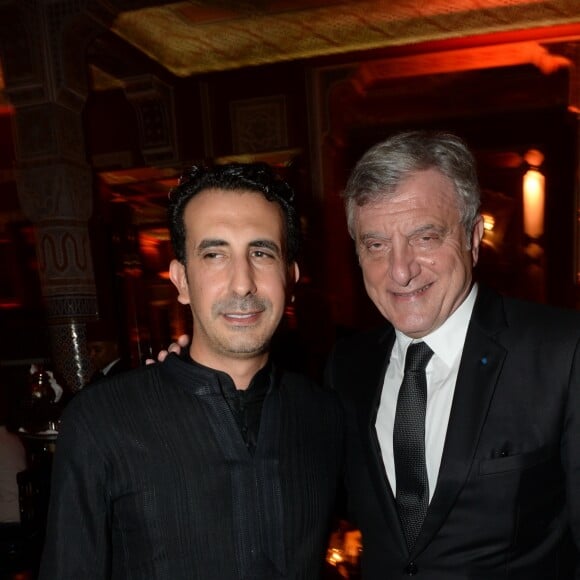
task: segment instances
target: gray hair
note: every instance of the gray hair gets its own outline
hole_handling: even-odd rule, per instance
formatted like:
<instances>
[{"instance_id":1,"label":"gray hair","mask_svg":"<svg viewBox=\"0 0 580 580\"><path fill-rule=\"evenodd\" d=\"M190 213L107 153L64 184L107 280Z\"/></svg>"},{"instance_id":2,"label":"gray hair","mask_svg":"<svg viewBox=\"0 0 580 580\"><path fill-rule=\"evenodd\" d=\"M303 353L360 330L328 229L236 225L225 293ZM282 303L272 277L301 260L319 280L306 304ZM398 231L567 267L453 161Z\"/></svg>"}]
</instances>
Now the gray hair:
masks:
<instances>
[{"instance_id":1,"label":"gray hair","mask_svg":"<svg viewBox=\"0 0 580 580\"><path fill-rule=\"evenodd\" d=\"M348 181L343 195L347 217L348 229L351 237L355 238L354 223L355 207L390 198L399 184L412 173L433 168L437 169L454 184L461 221L469 240L479 212L480 202L480 191L474 158L467 146L459 137L448 133L435 133L423 131L413 131L398 134L374 146L366 152L356 165Z\"/></svg>"}]
</instances>

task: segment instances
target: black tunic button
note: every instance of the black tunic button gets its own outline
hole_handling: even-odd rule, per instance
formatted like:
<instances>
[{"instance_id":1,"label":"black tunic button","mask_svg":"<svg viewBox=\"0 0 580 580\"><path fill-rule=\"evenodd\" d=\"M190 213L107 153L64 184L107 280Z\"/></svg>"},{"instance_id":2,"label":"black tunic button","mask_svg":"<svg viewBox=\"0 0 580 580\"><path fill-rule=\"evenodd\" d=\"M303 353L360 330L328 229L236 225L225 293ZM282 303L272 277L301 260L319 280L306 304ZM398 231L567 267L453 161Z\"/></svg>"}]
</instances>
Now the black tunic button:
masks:
<instances>
[{"instance_id":1,"label":"black tunic button","mask_svg":"<svg viewBox=\"0 0 580 580\"><path fill-rule=\"evenodd\" d=\"M418 572L418 567L414 562L410 562L405 568L403 571L403 573L409 576L415 576Z\"/></svg>"}]
</instances>

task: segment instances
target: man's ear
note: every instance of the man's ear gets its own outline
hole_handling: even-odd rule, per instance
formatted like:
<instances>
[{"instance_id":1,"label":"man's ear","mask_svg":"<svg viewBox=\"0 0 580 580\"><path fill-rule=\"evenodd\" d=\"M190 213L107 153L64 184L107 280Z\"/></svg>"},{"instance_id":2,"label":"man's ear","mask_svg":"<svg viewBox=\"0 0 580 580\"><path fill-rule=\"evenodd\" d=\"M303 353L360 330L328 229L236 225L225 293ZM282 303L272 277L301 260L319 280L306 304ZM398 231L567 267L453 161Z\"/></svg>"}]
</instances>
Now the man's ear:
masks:
<instances>
[{"instance_id":1,"label":"man's ear","mask_svg":"<svg viewBox=\"0 0 580 580\"><path fill-rule=\"evenodd\" d=\"M178 301L182 304L189 304L190 302L188 282L184 264L175 259L171 261L169 269L169 276L171 281L178 291Z\"/></svg>"},{"instance_id":2,"label":"man's ear","mask_svg":"<svg viewBox=\"0 0 580 580\"><path fill-rule=\"evenodd\" d=\"M295 298L294 293L294 288L298 281L300 276L300 273L298 265L296 262L292 262L288 267L287 274L287 280L286 295L287 299L290 303L294 302Z\"/></svg>"},{"instance_id":3,"label":"man's ear","mask_svg":"<svg viewBox=\"0 0 580 580\"><path fill-rule=\"evenodd\" d=\"M483 218L480 214L476 220L472 233L471 247L472 259L472 265L474 266L478 263L480 245L483 238L484 232L484 223Z\"/></svg>"},{"instance_id":4,"label":"man's ear","mask_svg":"<svg viewBox=\"0 0 580 580\"><path fill-rule=\"evenodd\" d=\"M297 262L293 262L291 266L290 267L290 280L292 280L292 285L296 284L298 281L300 277L300 271Z\"/></svg>"}]
</instances>

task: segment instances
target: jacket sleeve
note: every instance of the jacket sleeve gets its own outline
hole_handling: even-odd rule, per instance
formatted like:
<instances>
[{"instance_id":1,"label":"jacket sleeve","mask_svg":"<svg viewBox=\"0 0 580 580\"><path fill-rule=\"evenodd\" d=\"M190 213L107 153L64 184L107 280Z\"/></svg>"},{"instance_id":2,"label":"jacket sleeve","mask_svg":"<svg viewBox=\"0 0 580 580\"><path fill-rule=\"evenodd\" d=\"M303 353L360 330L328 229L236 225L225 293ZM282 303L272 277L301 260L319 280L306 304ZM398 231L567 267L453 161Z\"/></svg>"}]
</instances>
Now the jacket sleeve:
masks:
<instances>
[{"instance_id":1,"label":"jacket sleeve","mask_svg":"<svg viewBox=\"0 0 580 580\"><path fill-rule=\"evenodd\" d=\"M90 426L92 413L75 400L70 403L63 416L62 426L57 442L52 474L51 492L45 543L38 580L104 580L110 578L110 503L106 486L107 465L99 445L98 434Z\"/></svg>"},{"instance_id":2,"label":"jacket sleeve","mask_svg":"<svg viewBox=\"0 0 580 580\"><path fill-rule=\"evenodd\" d=\"M566 414L564 420L564 428L562 438L562 455L566 476L566 487L567 509L570 527L576 547L576 552L580 555L580 338L576 344L569 377L569 398L566 405ZM577 556L574 578L580 580L580 562Z\"/></svg>"}]
</instances>

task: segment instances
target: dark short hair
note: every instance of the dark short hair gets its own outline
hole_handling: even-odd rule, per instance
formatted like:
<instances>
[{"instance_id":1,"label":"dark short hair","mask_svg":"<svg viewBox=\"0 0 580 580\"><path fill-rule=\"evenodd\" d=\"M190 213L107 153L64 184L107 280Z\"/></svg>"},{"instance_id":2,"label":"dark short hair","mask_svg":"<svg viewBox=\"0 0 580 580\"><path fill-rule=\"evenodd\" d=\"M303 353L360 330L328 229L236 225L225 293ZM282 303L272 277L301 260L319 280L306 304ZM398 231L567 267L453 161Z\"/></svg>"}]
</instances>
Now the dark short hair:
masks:
<instances>
[{"instance_id":1,"label":"dark short hair","mask_svg":"<svg viewBox=\"0 0 580 580\"><path fill-rule=\"evenodd\" d=\"M205 190L216 189L231 191L248 191L260 193L269 201L276 203L283 211L285 230L284 250L286 261L290 264L296 260L300 244L300 233L298 217L294 204L295 193L288 183L275 173L267 163L228 163L208 167L193 166L183 173L177 186L170 191L169 197L168 218L172 244L176 258L182 263L186 263L186 253L185 249L186 231L183 217L186 205L194 196Z\"/></svg>"}]
</instances>

